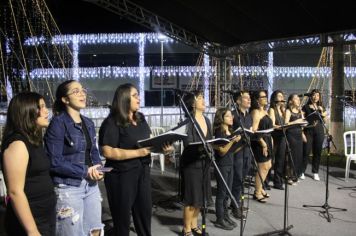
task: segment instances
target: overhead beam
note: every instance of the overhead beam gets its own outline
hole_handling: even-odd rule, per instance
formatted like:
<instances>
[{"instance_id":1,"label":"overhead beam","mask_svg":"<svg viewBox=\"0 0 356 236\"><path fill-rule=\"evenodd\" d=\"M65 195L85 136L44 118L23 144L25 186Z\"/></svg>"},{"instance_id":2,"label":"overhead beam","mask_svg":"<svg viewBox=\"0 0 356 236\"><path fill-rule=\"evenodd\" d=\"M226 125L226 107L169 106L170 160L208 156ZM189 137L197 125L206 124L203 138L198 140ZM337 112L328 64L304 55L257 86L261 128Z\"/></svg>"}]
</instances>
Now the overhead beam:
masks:
<instances>
[{"instance_id":1,"label":"overhead beam","mask_svg":"<svg viewBox=\"0 0 356 236\"><path fill-rule=\"evenodd\" d=\"M208 40L197 35L179 26L132 2L128 0L84 0L84 1L92 3L105 9L116 14L126 18L145 27L154 31L155 32L159 32L185 44L195 48L205 53L210 54L215 51L215 47L210 44Z\"/></svg>"},{"instance_id":2,"label":"overhead beam","mask_svg":"<svg viewBox=\"0 0 356 236\"><path fill-rule=\"evenodd\" d=\"M356 44L356 29L353 30L313 35L287 38L254 42L243 44L238 45L228 48L216 48L214 54L222 56L227 56L239 54L244 54L261 52L265 52L287 50L300 48L321 47L333 46L337 45L341 45Z\"/></svg>"}]
</instances>

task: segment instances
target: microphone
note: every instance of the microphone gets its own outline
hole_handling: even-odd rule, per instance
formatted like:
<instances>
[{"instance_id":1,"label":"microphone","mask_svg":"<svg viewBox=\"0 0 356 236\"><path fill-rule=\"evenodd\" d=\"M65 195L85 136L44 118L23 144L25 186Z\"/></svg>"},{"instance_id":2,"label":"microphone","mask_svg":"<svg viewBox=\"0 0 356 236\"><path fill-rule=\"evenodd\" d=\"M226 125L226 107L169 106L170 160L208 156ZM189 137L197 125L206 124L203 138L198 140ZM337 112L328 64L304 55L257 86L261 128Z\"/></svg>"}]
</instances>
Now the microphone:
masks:
<instances>
[{"instance_id":1,"label":"microphone","mask_svg":"<svg viewBox=\"0 0 356 236\"><path fill-rule=\"evenodd\" d=\"M352 99L352 97L351 96L341 95L331 95L331 98L344 99L344 100L348 99Z\"/></svg>"},{"instance_id":2,"label":"microphone","mask_svg":"<svg viewBox=\"0 0 356 236\"><path fill-rule=\"evenodd\" d=\"M300 94L297 96L302 97L307 96L308 97L312 95L312 93L302 93L304 94Z\"/></svg>"},{"instance_id":3,"label":"microphone","mask_svg":"<svg viewBox=\"0 0 356 236\"><path fill-rule=\"evenodd\" d=\"M181 96L184 95L188 94L193 95L195 95L193 93L189 91L185 91L180 89L173 89L174 93Z\"/></svg>"},{"instance_id":4,"label":"microphone","mask_svg":"<svg viewBox=\"0 0 356 236\"><path fill-rule=\"evenodd\" d=\"M227 90L223 90L220 92L229 94L234 95L240 92L241 91Z\"/></svg>"},{"instance_id":5,"label":"microphone","mask_svg":"<svg viewBox=\"0 0 356 236\"><path fill-rule=\"evenodd\" d=\"M176 127L172 128L171 131L177 130L178 129L189 123L191 121L188 119L186 119L178 123Z\"/></svg>"}]
</instances>

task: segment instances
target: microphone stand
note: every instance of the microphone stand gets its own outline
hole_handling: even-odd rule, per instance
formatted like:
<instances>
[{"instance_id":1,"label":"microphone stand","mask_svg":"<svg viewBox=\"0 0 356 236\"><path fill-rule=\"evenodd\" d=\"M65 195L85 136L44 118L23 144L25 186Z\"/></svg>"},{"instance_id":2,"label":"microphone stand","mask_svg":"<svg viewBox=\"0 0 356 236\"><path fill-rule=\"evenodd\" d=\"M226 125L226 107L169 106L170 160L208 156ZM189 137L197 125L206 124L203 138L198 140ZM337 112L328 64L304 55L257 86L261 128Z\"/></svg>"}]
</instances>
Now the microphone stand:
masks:
<instances>
[{"instance_id":1,"label":"microphone stand","mask_svg":"<svg viewBox=\"0 0 356 236\"><path fill-rule=\"evenodd\" d=\"M237 204L236 200L232 194L225 180L222 175L220 170L217 165L213 157L213 151L211 147L206 141L203 136L203 135L200 130L199 125L196 120L189 112L185 104L181 95L181 94L177 93L177 95L181 103L183 110L192 124L193 124L194 129L198 135L199 139L203 145L204 150L207 155L209 160L213 165L228 192L229 195L236 206ZM202 176L203 181L202 185L203 193L202 191L203 197L202 219L202 236L206 236L206 218L207 202L205 194L204 183L205 176L204 175L204 170L202 170Z\"/></svg>"},{"instance_id":2,"label":"microphone stand","mask_svg":"<svg viewBox=\"0 0 356 236\"><path fill-rule=\"evenodd\" d=\"M341 211L346 211L348 210L344 208L340 208L332 207L328 204L329 192L329 167L330 147L330 143L332 143L336 151L337 149L334 142L333 143L332 135L329 134L329 131L326 126L324 121L321 116L320 112L318 110L317 106L313 103L312 103L320 121L323 127L326 132L327 140L327 162L326 167L327 165L326 176L326 184L325 201L323 205L303 205L303 207L319 207L324 209L326 211L320 211L321 214L326 215L327 222L331 222L331 218L329 212L330 209L335 209Z\"/></svg>"},{"instance_id":3,"label":"microphone stand","mask_svg":"<svg viewBox=\"0 0 356 236\"><path fill-rule=\"evenodd\" d=\"M279 230L272 231L264 234L262 235L273 235L277 234L282 235L293 235L287 231L291 229L295 226L291 225L287 226L288 224L288 197L289 199L288 190L288 176L289 178L287 169L289 161L290 161L291 165L290 167L294 173L295 177L298 178L297 174L296 173L294 162L292 156L290 146L287 137L286 132L286 128L283 127L283 123L280 116L279 115L277 107L274 107L275 113L278 115L275 115L281 125L281 128L286 145L286 153L284 165L284 181L285 185L284 198L284 214L283 229Z\"/></svg>"},{"instance_id":4,"label":"microphone stand","mask_svg":"<svg viewBox=\"0 0 356 236\"><path fill-rule=\"evenodd\" d=\"M233 106L237 114L239 126L241 128L243 137L245 140L249 149L253 162L263 187L265 190L264 180L263 182L261 174L260 172L253 152L251 146L250 139L247 134L244 126L243 125L241 118L238 112L239 112L238 106L234 100L233 95L234 94L229 93L232 106ZM243 216L243 211L244 197L245 199L244 192L244 178L242 178L241 198L241 205L240 210L241 214L240 223L240 235L242 236L247 220L247 215L246 217L245 224L242 222L244 221ZM237 210L238 210L237 202L235 201L233 202Z\"/></svg>"}]
</instances>

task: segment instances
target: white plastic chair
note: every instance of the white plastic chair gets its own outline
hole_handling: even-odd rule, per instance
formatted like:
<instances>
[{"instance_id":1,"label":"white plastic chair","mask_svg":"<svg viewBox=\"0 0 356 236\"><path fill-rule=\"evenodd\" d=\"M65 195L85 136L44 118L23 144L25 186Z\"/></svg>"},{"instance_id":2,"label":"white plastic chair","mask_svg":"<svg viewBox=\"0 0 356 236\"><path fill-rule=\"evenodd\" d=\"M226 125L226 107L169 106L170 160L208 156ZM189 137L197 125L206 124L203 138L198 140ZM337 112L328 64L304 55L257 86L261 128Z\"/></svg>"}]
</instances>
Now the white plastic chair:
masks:
<instances>
[{"instance_id":1,"label":"white plastic chair","mask_svg":"<svg viewBox=\"0 0 356 236\"><path fill-rule=\"evenodd\" d=\"M346 183L347 182L349 177L350 165L351 161L352 161L356 162L356 131L348 131L343 133L345 134L343 135L344 139L344 153L346 157L345 178ZM350 146L348 146L348 139L350 142Z\"/></svg>"},{"instance_id":2,"label":"white plastic chair","mask_svg":"<svg viewBox=\"0 0 356 236\"><path fill-rule=\"evenodd\" d=\"M165 155L161 153L153 153L152 151L151 156L151 168L152 168L154 160L155 159L158 157L160 161L161 172L163 173L165 170ZM152 136L156 136L165 132L165 129L162 127L151 127Z\"/></svg>"}]
</instances>

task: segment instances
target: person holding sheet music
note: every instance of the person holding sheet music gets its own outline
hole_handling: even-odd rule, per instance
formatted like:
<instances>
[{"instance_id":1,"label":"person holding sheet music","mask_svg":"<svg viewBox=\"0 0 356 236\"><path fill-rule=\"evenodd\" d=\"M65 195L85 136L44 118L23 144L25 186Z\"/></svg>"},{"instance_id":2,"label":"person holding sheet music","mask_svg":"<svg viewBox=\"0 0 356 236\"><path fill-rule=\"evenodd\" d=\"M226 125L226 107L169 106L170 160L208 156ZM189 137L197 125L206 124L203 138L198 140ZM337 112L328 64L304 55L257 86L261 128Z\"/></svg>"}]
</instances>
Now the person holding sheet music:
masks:
<instances>
[{"instance_id":1,"label":"person holding sheet music","mask_svg":"<svg viewBox=\"0 0 356 236\"><path fill-rule=\"evenodd\" d=\"M232 193L238 204L237 208L231 202L232 211L233 218L240 219L241 217L245 218L245 216L241 214L240 207L240 202L242 191L244 178L247 176L251 168L251 153L249 148L246 144L239 152L234 153L233 167L234 169L233 174ZM249 130L252 128L252 117L248 110L251 106L251 100L250 95L248 91L242 91L234 94L234 99L238 107L238 111L234 110L233 113L234 117L233 124L233 131L241 127L240 120L243 127ZM243 209L247 211L247 208Z\"/></svg>"},{"instance_id":2,"label":"person holding sheet music","mask_svg":"<svg viewBox=\"0 0 356 236\"><path fill-rule=\"evenodd\" d=\"M255 182L255 188L254 199L261 203L267 203L266 198L269 198L270 196L263 188L261 181L265 181L267 175L271 167L272 151L272 147L273 149L271 134L267 133L268 134L263 134L257 135L257 138L252 140L251 144L257 162L260 175L256 171ZM252 111L251 113L253 121L252 128L253 131L270 129L273 128L273 123L266 110L268 103L267 95L265 91L262 90L255 93L253 98L251 107Z\"/></svg>"},{"instance_id":3,"label":"person holding sheet music","mask_svg":"<svg viewBox=\"0 0 356 236\"><path fill-rule=\"evenodd\" d=\"M99 132L99 144L101 153L106 159L105 167L113 167L112 171L106 174L104 179L106 188L109 205L114 225L114 235L129 236L130 232L130 223L131 213L133 219L137 235L146 236L151 235L151 224L152 208L151 191L150 170L149 165L151 161L150 148L138 148L137 141L149 138L151 133L150 129L143 114L138 112L140 105L140 99L137 89L131 84L127 83L119 86L116 90L113 100L109 116L103 122ZM166 151L171 147L164 145L163 150Z\"/></svg>"},{"instance_id":4,"label":"person holding sheet music","mask_svg":"<svg viewBox=\"0 0 356 236\"><path fill-rule=\"evenodd\" d=\"M184 204L183 217L184 224L182 232L182 235L188 236L193 235L202 235L202 231L200 227L198 227L198 217L200 210L204 205L204 201L210 201L211 197L210 161L203 148L199 145L198 149L199 157L187 157L196 160L194 161L190 161L185 164L181 163L182 173L182 199ZM212 139L211 124L208 118L204 116L205 106L204 99L202 91L195 91L185 95L183 98L189 112L196 120L198 124L198 127L206 140ZM201 141L192 123L188 123L186 128L187 134L187 138L184 142L185 148L190 143ZM204 189L204 197L203 193L202 189Z\"/></svg>"},{"instance_id":5,"label":"person holding sheet music","mask_svg":"<svg viewBox=\"0 0 356 236\"><path fill-rule=\"evenodd\" d=\"M234 147L240 140L242 136L238 135L234 136L230 142L224 146L216 147L215 157L217 165L229 189L233 188L232 187L233 175L233 160L234 152L238 151L237 147L235 151L231 151ZM227 201L229 197L228 192L225 186L218 173L216 173L217 189L216 199L215 201L216 217L217 219L215 225L216 227L221 228L225 230L231 230L237 226L236 222L231 219L228 213L227 205ZM228 108L219 108L216 112L214 119L213 127L215 138L227 138L232 135L233 116L231 112Z\"/></svg>"},{"instance_id":6,"label":"person holding sheet music","mask_svg":"<svg viewBox=\"0 0 356 236\"><path fill-rule=\"evenodd\" d=\"M286 142L285 137L282 130L276 130L272 133L273 143L274 162L273 167L274 171L273 182L273 186L275 189L284 190L283 183L284 165L286 154ZM274 127L278 127L284 125L285 107L284 93L280 90L276 90L271 94L270 103L270 107L268 113L272 121Z\"/></svg>"},{"instance_id":7,"label":"person holding sheet music","mask_svg":"<svg viewBox=\"0 0 356 236\"><path fill-rule=\"evenodd\" d=\"M297 179L295 178L290 179L294 182L298 182L298 178L302 176L302 167L303 145L303 141L306 142L306 138L302 130L302 126L294 126L296 127L291 127L287 129L287 138L290 146L292 159L293 159L294 169ZM297 124L303 122L304 118L302 112L300 108L300 97L296 94L290 94L287 101L287 107L285 117L285 124ZM290 162L290 168L293 168L293 164L292 166ZM294 172L291 172L292 176L293 176Z\"/></svg>"},{"instance_id":8,"label":"person holding sheet music","mask_svg":"<svg viewBox=\"0 0 356 236\"><path fill-rule=\"evenodd\" d=\"M318 89L312 90L307 104L303 106L302 111L304 112L304 116L309 124L304 130L306 137L307 141L304 146L303 151L303 160L302 173L305 173L308 157L311 151L313 152L312 166L313 180L319 181L320 179L318 174L323 142L325 137L324 128L320 116L325 122L326 114L324 107L322 105L321 93Z\"/></svg>"}]
</instances>

